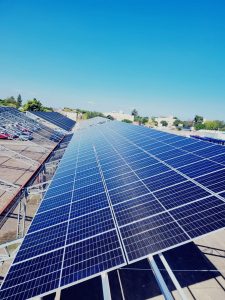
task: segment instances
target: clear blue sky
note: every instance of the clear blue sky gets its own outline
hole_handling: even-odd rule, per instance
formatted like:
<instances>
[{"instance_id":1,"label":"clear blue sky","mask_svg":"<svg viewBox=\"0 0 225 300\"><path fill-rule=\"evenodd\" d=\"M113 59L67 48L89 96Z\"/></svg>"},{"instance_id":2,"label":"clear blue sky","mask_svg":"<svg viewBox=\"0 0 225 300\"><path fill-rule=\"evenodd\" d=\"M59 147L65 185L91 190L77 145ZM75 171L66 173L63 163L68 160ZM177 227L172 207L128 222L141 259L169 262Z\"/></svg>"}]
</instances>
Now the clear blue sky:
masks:
<instances>
[{"instance_id":1,"label":"clear blue sky","mask_svg":"<svg viewBox=\"0 0 225 300\"><path fill-rule=\"evenodd\" d=\"M192 118L194 114L200 114L210 119L225 119L225 0L180 1L164 0L80 0L69 1L45 0L0 0L0 98L2 98L20 93L25 100L35 97L43 101L45 105L57 107L68 106L102 111L119 110L129 113L134 106L141 115L175 115L182 118Z\"/></svg>"}]
</instances>

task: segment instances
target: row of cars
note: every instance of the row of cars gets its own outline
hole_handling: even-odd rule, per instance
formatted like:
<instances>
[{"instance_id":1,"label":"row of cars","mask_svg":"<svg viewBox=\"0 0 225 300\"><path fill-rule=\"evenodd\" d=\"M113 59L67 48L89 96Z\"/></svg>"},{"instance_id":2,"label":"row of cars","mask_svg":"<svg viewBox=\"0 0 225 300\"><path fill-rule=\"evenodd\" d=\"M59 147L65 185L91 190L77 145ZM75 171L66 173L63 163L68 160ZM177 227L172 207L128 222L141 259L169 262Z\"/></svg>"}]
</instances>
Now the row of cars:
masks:
<instances>
[{"instance_id":1,"label":"row of cars","mask_svg":"<svg viewBox=\"0 0 225 300\"><path fill-rule=\"evenodd\" d=\"M18 123L14 123L16 124L1 125L0 135L0 139L11 139L9 140L18 139L24 141L32 140L33 138L33 131L30 130L30 129L23 127Z\"/></svg>"}]
</instances>

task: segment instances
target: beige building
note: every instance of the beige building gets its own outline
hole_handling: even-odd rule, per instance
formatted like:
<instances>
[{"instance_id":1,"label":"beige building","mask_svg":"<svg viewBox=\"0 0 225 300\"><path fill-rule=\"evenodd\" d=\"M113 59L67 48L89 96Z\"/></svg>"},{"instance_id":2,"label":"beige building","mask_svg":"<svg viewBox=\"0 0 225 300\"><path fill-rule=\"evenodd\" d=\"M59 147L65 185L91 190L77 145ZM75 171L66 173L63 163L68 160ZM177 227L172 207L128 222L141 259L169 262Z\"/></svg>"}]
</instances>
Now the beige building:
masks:
<instances>
[{"instance_id":1,"label":"beige building","mask_svg":"<svg viewBox=\"0 0 225 300\"><path fill-rule=\"evenodd\" d=\"M172 127L174 122L174 121L177 119L172 116L168 116L166 117L156 117L155 120L158 124L158 127L162 127L164 126L160 123L164 121L168 123L168 127Z\"/></svg>"},{"instance_id":2,"label":"beige building","mask_svg":"<svg viewBox=\"0 0 225 300\"><path fill-rule=\"evenodd\" d=\"M129 114L126 114L122 112L107 112L103 113L105 116L109 116L109 115L113 117L116 120L121 121L125 119L129 120L133 122L134 120L134 116Z\"/></svg>"}]
</instances>

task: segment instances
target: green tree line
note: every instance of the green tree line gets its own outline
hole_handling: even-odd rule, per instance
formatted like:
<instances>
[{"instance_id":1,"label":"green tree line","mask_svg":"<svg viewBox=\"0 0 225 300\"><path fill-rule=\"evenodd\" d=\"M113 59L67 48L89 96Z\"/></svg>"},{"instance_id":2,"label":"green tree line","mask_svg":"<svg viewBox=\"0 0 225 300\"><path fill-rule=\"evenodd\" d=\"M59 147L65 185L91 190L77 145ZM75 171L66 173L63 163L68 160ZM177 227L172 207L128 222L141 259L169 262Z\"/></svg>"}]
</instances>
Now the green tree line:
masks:
<instances>
[{"instance_id":1,"label":"green tree line","mask_svg":"<svg viewBox=\"0 0 225 300\"><path fill-rule=\"evenodd\" d=\"M34 98L30 100L27 100L23 105L23 101L21 96L20 93L16 99L15 98L14 96L8 97L4 99L0 99L0 106L5 106L14 107L19 109L22 111L53 111L53 108L51 107L47 107L42 104L41 101Z\"/></svg>"},{"instance_id":2,"label":"green tree line","mask_svg":"<svg viewBox=\"0 0 225 300\"><path fill-rule=\"evenodd\" d=\"M191 121L185 121L179 120L177 117L176 120L174 122L174 127L175 125L178 129L179 128L181 124L182 127L194 127L195 130L199 130L203 129L208 130L217 130L224 131L225 129L225 122L220 120L205 120L205 122L203 117L199 115L195 115L194 119Z\"/></svg>"}]
</instances>

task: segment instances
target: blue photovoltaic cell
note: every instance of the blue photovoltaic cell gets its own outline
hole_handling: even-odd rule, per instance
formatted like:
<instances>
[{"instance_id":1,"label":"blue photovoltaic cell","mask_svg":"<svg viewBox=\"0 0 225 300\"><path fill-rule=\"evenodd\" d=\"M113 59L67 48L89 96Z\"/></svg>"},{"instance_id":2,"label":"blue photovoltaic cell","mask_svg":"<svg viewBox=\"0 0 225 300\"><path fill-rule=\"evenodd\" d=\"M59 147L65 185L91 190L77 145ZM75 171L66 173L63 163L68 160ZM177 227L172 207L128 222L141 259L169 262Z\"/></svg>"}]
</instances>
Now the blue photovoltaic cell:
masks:
<instances>
[{"instance_id":1,"label":"blue photovoltaic cell","mask_svg":"<svg viewBox=\"0 0 225 300\"><path fill-rule=\"evenodd\" d=\"M170 168L166 166L161 163L160 163L150 166L137 170L135 170L135 173L142 179L150 177L170 170Z\"/></svg>"},{"instance_id":2,"label":"blue photovoltaic cell","mask_svg":"<svg viewBox=\"0 0 225 300\"><path fill-rule=\"evenodd\" d=\"M142 160L143 159L149 159L152 163L152 160L154 165L155 159L150 157L149 154L145 153L146 152L142 152L140 153L139 153L135 155L127 157L126 156L126 161L129 163L131 163ZM150 164L152 164L151 162Z\"/></svg>"},{"instance_id":3,"label":"blue photovoltaic cell","mask_svg":"<svg viewBox=\"0 0 225 300\"><path fill-rule=\"evenodd\" d=\"M139 198L132 200L125 202L114 207L116 216L119 226L121 226L147 217L158 213L164 211L163 207L162 206L155 198L148 195L146 196L142 196L145 197L149 196L148 197L148 202L146 203L141 204L136 204L137 202L138 201L134 201L138 199L139 203L141 202L140 200L142 199ZM124 203L126 205L128 202L130 205L129 207L123 207ZM133 206L131 206L132 203L133 203Z\"/></svg>"},{"instance_id":4,"label":"blue photovoltaic cell","mask_svg":"<svg viewBox=\"0 0 225 300\"><path fill-rule=\"evenodd\" d=\"M136 173L131 172L126 174L118 176L119 177L114 177L110 179L106 180L106 185L108 189L109 190L134 182L138 181L140 179L134 174Z\"/></svg>"},{"instance_id":5,"label":"blue photovoltaic cell","mask_svg":"<svg viewBox=\"0 0 225 300\"><path fill-rule=\"evenodd\" d=\"M16 255L15 263L32 257L37 256L46 252L48 252L64 246L65 242L65 238L67 230L67 222L62 223L42 230L37 232L26 235L26 236L23 243L20 248L20 250L17 256Z\"/></svg>"},{"instance_id":6,"label":"blue photovoltaic cell","mask_svg":"<svg viewBox=\"0 0 225 300\"><path fill-rule=\"evenodd\" d=\"M129 190L121 191L120 193L114 194L113 193L111 194L109 193L112 203L115 204L131 199L149 193L149 190L143 185L144 186L137 187Z\"/></svg>"},{"instance_id":7,"label":"blue photovoltaic cell","mask_svg":"<svg viewBox=\"0 0 225 300\"><path fill-rule=\"evenodd\" d=\"M202 235L212 231L216 230L225 226L225 202L222 201L215 197L209 197L209 198L201 200L177 209L170 212L174 217L184 229L191 237L194 237Z\"/></svg>"},{"instance_id":8,"label":"blue photovoltaic cell","mask_svg":"<svg viewBox=\"0 0 225 300\"><path fill-rule=\"evenodd\" d=\"M130 165L132 168L134 170L142 168L146 168L144 167L149 166L160 163L158 162L159 161L153 158L149 157L140 161L135 161L132 163L130 163ZM126 159L127 161L127 158Z\"/></svg>"},{"instance_id":9,"label":"blue photovoltaic cell","mask_svg":"<svg viewBox=\"0 0 225 300\"><path fill-rule=\"evenodd\" d=\"M110 230L114 228L114 225L110 209L108 208L104 208L106 209L99 210L95 212L70 220L68 229L67 244L70 244L78 241Z\"/></svg>"},{"instance_id":10,"label":"blue photovoltaic cell","mask_svg":"<svg viewBox=\"0 0 225 300\"><path fill-rule=\"evenodd\" d=\"M192 178L207 174L208 173L215 172L213 171L219 170L225 167L216 163L212 162L208 160L202 160L202 161L195 163L189 165L181 168L180 167L179 171Z\"/></svg>"},{"instance_id":11,"label":"blue photovoltaic cell","mask_svg":"<svg viewBox=\"0 0 225 300\"><path fill-rule=\"evenodd\" d=\"M185 153L185 152L179 149L175 149L173 150L159 154L156 154L157 157L161 160L165 161L172 158L186 154Z\"/></svg>"},{"instance_id":12,"label":"blue photovoltaic cell","mask_svg":"<svg viewBox=\"0 0 225 300\"><path fill-rule=\"evenodd\" d=\"M111 162L102 166L102 170L105 171L119 167L123 166L124 164L125 166L125 162L121 159L118 160L114 162Z\"/></svg>"},{"instance_id":13,"label":"blue photovoltaic cell","mask_svg":"<svg viewBox=\"0 0 225 300\"><path fill-rule=\"evenodd\" d=\"M124 261L121 248L115 230L108 232L89 239L83 241L67 247L66 248L62 276L62 280L61 284L62 286L90 276L94 274L99 273L105 270L110 269L116 266L122 265Z\"/></svg>"},{"instance_id":14,"label":"blue photovoltaic cell","mask_svg":"<svg viewBox=\"0 0 225 300\"><path fill-rule=\"evenodd\" d=\"M155 142L157 141L150 143L148 145L141 147L147 151L151 151L151 149L153 149L164 146L166 144L159 142Z\"/></svg>"},{"instance_id":15,"label":"blue photovoltaic cell","mask_svg":"<svg viewBox=\"0 0 225 300\"><path fill-rule=\"evenodd\" d=\"M172 146L179 148L192 144L198 142L197 140L193 139L182 138L182 139L176 142L172 143Z\"/></svg>"},{"instance_id":16,"label":"blue photovoltaic cell","mask_svg":"<svg viewBox=\"0 0 225 300\"><path fill-rule=\"evenodd\" d=\"M72 191L66 193L57 195L47 199L43 201L42 202L38 210L38 213L42 213L42 212L56 208L62 206L69 204L71 202L72 192Z\"/></svg>"},{"instance_id":17,"label":"blue photovoltaic cell","mask_svg":"<svg viewBox=\"0 0 225 300\"><path fill-rule=\"evenodd\" d=\"M70 175L68 176L67 176L60 178L54 180L51 185L51 188L61 186L59 185L67 184L73 182L74 182L74 178L76 177Z\"/></svg>"},{"instance_id":18,"label":"blue photovoltaic cell","mask_svg":"<svg viewBox=\"0 0 225 300\"><path fill-rule=\"evenodd\" d=\"M73 189L74 183L73 181L56 187L51 188L53 187L51 187L49 188L46 194L46 199L47 197L49 198L55 196L59 194L65 193L69 191L72 191Z\"/></svg>"},{"instance_id":19,"label":"blue photovoltaic cell","mask_svg":"<svg viewBox=\"0 0 225 300\"><path fill-rule=\"evenodd\" d=\"M180 205L186 204L190 202L211 195L206 191L200 187L191 182L187 181L185 182L162 190L154 193L157 198L162 204L167 209L173 208Z\"/></svg>"},{"instance_id":20,"label":"blue photovoltaic cell","mask_svg":"<svg viewBox=\"0 0 225 300\"><path fill-rule=\"evenodd\" d=\"M128 166L124 165L125 166L120 167L110 170L103 171L104 177L106 179L107 179L121 175L127 173L131 172L131 170Z\"/></svg>"},{"instance_id":21,"label":"blue photovoltaic cell","mask_svg":"<svg viewBox=\"0 0 225 300\"><path fill-rule=\"evenodd\" d=\"M205 186L209 189L216 193L221 192L225 190L225 170L222 170L215 172L195 179L196 181Z\"/></svg>"},{"instance_id":22,"label":"blue photovoltaic cell","mask_svg":"<svg viewBox=\"0 0 225 300\"><path fill-rule=\"evenodd\" d=\"M35 114L34 115L47 121L63 129L68 131L72 129L76 122L73 120L57 112L48 112L34 111L29 112L33 114Z\"/></svg>"},{"instance_id":23,"label":"blue photovoltaic cell","mask_svg":"<svg viewBox=\"0 0 225 300\"><path fill-rule=\"evenodd\" d=\"M63 248L49 253L24 262L19 263L11 266L10 271L7 276L7 281L4 282L4 289L1 289L0 295L2 300L27 299L54 289L59 286L60 272L62 263L63 253Z\"/></svg>"},{"instance_id":24,"label":"blue photovoltaic cell","mask_svg":"<svg viewBox=\"0 0 225 300\"><path fill-rule=\"evenodd\" d=\"M179 226L169 215L170 214L165 213L134 223L121 228L121 231L123 239L129 259L132 260L136 259L139 257L147 256L149 253L153 253L172 246L176 240L180 243L188 240L189 238L185 233Z\"/></svg>"},{"instance_id":25,"label":"blue photovoltaic cell","mask_svg":"<svg viewBox=\"0 0 225 300\"><path fill-rule=\"evenodd\" d=\"M213 147L215 146L207 142L199 141L196 143L192 144L182 147L181 148L186 151L191 152L195 152L201 149L205 149L208 148Z\"/></svg>"},{"instance_id":26,"label":"blue photovoltaic cell","mask_svg":"<svg viewBox=\"0 0 225 300\"><path fill-rule=\"evenodd\" d=\"M210 160L214 161L221 164L225 165L225 154L220 154L222 155L218 155L210 158Z\"/></svg>"},{"instance_id":27,"label":"blue photovoltaic cell","mask_svg":"<svg viewBox=\"0 0 225 300\"><path fill-rule=\"evenodd\" d=\"M214 146L204 149L196 151L195 154L206 158L210 158L216 155L223 154L225 154L225 147L218 146L214 145Z\"/></svg>"},{"instance_id":28,"label":"blue photovoltaic cell","mask_svg":"<svg viewBox=\"0 0 225 300\"><path fill-rule=\"evenodd\" d=\"M164 138L166 139L162 138L164 139L160 139L165 143L170 145L178 141L183 141L184 139L185 138L175 135L170 135L166 137Z\"/></svg>"},{"instance_id":29,"label":"blue photovoltaic cell","mask_svg":"<svg viewBox=\"0 0 225 300\"><path fill-rule=\"evenodd\" d=\"M151 191L154 191L159 190L178 183L182 182L186 180L187 179L174 171L169 171L143 180L143 181Z\"/></svg>"},{"instance_id":30,"label":"blue photovoltaic cell","mask_svg":"<svg viewBox=\"0 0 225 300\"><path fill-rule=\"evenodd\" d=\"M87 186L77 189L74 190L73 196L72 200L75 201L83 199L99 193L104 192L104 187L102 183L103 182L99 182L91 185Z\"/></svg>"},{"instance_id":31,"label":"blue photovoltaic cell","mask_svg":"<svg viewBox=\"0 0 225 300\"><path fill-rule=\"evenodd\" d=\"M129 190L139 188L143 188L145 187L141 181L140 181L137 177L138 181L120 186L116 188L109 190L109 195L112 196L116 194L119 194Z\"/></svg>"},{"instance_id":32,"label":"blue photovoltaic cell","mask_svg":"<svg viewBox=\"0 0 225 300\"><path fill-rule=\"evenodd\" d=\"M173 167L176 168L182 167L183 166L188 165L195 162L202 160L201 158L193 154L187 154L174 158L167 160L167 164L168 164Z\"/></svg>"},{"instance_id":33,"label":"blue photovoltaic cell","mask_svg":"<svg viewBox=\"0 0 225 300\"><path fill-rule=\"evenodd\" d=\"M98 117L81 123L81 130L77 130L69 144L26 236L3 284L0 293L0 298L5 300L26 299L47 293L64 286L72 284L126 264L125 255L128 259L128 263L162 251L224 227L225 201L225 168L225 147L152 129L141 126L131 126L122 122L113 122ZM123 242L124 248L121 247L120 240Z\"/></svg>"},{"instance_id":34,"label":"blue photovoltaic cell","mask_svg":"<svg viewBox=\"0 0 225 300\"><path fill-rule=\"evenodd\" d=\"M76 180L75 183L74 187L77 189L90 185L92 185L93 184L101 181L101 177L100 174L94 174L96 175L92 175L88 177L83 178L83 179Z\"/></svg>"},{"instance_id":35,"label":"blue photovoltaic cell","mask_svg":"<svg viewBox=\"0 0 225 300\"><path fill-rule=\"evenodd\" d=\"M105 193L101 193L96 195L77 201L72 203L71 208L70 217L73 218L89 213L108 206L108 200Z\"/></svg>"},{"instance_id":36,"label":"blue photovoltaic cell","mask_svg":"<svg viewBox=\"0 0 225 300\"><path fill-rule=\"evenodd\" d=\"M65 206L53 209L46 212L41 213L36 215L30 227L28 232L30 233L35 231L40 230L47 227L52 226L59 223L66 221L68 218L69 217L70 205L65 205Z\"/></svg>"},{"instance_id":37,"label":"blue photovoltaic cell","mask_svg":"<svg viewBox=\"0 0 225 300\"><path fill-rule=\"evenodd\" d=\"M165 145L164 146L158 147L149 151L150 153L157 156L157 154L159 154L170 151L174 150L174 147L173 146Z\"/></svg>"}]
</instances>

